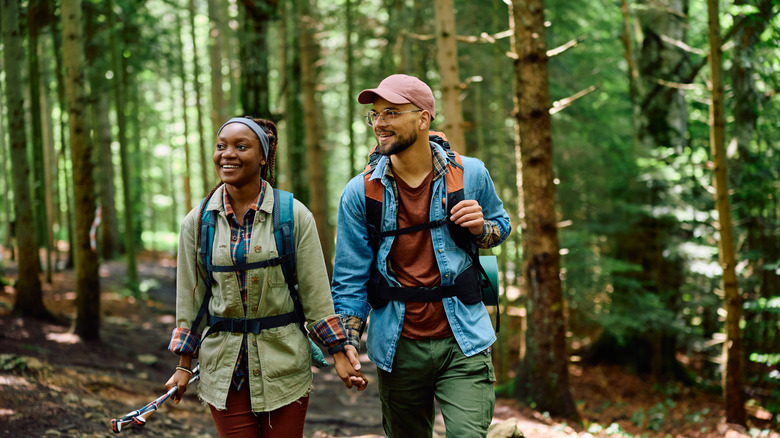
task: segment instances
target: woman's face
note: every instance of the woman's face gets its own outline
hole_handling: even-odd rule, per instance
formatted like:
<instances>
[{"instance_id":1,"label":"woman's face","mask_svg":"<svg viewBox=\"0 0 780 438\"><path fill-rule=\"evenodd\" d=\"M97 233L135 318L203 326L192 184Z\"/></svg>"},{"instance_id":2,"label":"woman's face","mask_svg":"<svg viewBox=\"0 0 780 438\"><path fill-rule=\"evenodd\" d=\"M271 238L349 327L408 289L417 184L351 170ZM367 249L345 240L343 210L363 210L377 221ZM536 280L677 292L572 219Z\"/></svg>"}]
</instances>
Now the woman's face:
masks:
<instances>
[{"instance_id":1,"label":"woman's face","mask_svg":"<svg viewBox=\"0 0 780 438\"><path fill-rule=\"evenodd\" d=\"M248 127L240 123L230 123L222 129L217 140L213 157L216 170L222 182L237 187L241 187L251 183L258 184L261 178L261 168L265 163L265 159L260 142L255 133Z\"/></svg>"}]
</instances>

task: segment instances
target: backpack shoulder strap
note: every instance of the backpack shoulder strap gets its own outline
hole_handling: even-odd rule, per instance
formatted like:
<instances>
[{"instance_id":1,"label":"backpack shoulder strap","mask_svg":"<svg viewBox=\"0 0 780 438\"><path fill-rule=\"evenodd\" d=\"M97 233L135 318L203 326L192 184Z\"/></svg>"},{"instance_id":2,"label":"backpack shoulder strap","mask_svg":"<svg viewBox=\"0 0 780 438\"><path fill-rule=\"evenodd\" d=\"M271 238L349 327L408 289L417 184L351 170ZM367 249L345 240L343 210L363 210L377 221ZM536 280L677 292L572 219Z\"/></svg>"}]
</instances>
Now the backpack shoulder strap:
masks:
<instances>
[{"instance_id":1,"label":"backpack shoulder strap","mask_svg":"<svg viewBox=\"0 0 780 438\"><path fill-rule=\"evenodd\" d=\"M298 285L296 279L296 273L294 231L293 197L292 193L277 189L273 189L274 203L274 207L272 215L273 222L274 236L279 257L283 259L281 266L285 280L288 286L288 290L293 301L295 313L301 330L306 334L305 319L303 309L298 296Z\"/></svg>"},{"instance_id":2,"label":"backpack shoulder strap","mask_svg":"<svg viewBox=\"0 0 780 438\"><path fill-rule=\"evenodd\" d=\"M274 204L273 214L272 212L274 235L279 257L283 257L289 254L293 256L286 257L286 261L281 265L285 279L289 286L295 285L295 249L293 232L294 228L293 205L293 195L289 192L273 188Z\"/></svg>"},{"instance_id":3,"label":"backpack shoulder strap","mask_svg":"<svg viewBox=\"0 0 780 438\"><path fill-rule=\"evenodd\" d=\"M200 245L198 249L198 253L203 266L206 272L206 292L198 313L192 324L191 332L196 333L201 321L207 312L208 304L212 294L213 275L212 264L212 250L214 238L217 212L206 208L209 201L210 197L205 197L201 204L201 209L200 228L198 231L200 234Z\"/></svg>"}]
</instances>

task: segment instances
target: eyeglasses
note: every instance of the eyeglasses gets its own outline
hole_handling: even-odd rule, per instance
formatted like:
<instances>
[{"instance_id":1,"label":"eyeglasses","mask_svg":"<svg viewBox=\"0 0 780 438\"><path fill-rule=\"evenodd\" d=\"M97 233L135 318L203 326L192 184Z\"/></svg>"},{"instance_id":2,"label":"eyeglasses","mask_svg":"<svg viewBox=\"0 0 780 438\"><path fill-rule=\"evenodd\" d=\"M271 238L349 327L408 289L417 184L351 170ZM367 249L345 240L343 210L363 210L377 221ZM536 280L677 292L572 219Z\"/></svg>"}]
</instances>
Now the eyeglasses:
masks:
<instances>
[{"instance_id":1,"label":"eyeglasses","mask_svg":"<svg viewBox=\"0 0 780 438\"><path fill-rule=\"evenodd\" d=\"M376 122L377 118L381 117L382 121L386 123L392 122L398 115L407 113L416 112L422 112L423 110L419 109L417 110L401 111L389 110L385 110L381 112L374 111L370 111L364 116L367 125L372 127Z\"/></svg>"}]
</instances>

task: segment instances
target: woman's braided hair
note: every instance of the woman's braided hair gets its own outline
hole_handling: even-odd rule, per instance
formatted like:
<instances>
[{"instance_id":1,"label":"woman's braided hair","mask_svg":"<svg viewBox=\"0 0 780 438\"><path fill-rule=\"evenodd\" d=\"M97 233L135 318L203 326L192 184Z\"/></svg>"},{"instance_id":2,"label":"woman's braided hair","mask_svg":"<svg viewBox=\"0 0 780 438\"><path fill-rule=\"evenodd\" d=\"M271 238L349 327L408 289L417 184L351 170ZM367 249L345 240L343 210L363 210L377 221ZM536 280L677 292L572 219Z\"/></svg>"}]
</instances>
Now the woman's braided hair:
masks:
<instances>
[{"instance_id":1,"label":"woman's braided hair","mask_svg":"<svg viewBox=\"0 0 780 438\"><path fill-rule=\"evenodd\" d=\"M276 153L278 142L278 131L276 125L270 120L245 116L247 118L251 119L266 131L269 141L269 151L264 164L261 167L261 178L266 181L272 186L275 184L275 167ZM221 180L210 192L205 198L201 204L198 217L196 232L195 259L197 264L198 255L201 242L201 235L200 231L202 224L202 217L208 201L219 187L224 184ZM198 287L199 275L196 275L196 282L193 291L193 295Z\"/></svg>"}]
</instances>

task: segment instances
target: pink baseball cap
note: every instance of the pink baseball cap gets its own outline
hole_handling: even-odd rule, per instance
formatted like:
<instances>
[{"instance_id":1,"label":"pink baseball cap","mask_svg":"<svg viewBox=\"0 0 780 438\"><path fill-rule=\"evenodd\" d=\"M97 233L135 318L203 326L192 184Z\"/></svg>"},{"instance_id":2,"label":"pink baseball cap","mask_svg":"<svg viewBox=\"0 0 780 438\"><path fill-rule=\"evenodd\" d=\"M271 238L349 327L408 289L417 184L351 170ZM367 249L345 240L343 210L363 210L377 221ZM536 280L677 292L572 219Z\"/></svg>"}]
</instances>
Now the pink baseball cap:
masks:
<instances>
[{"instance_id":1,"label":"pink baseball cap","mask_svg":"<svg viewBox=\"0 0 780 438\"><path fill-rule=\"evenodd\" d=\"M384 79L377 88L362 90L358 97L358 103L365 104L373 103L377 97L382 98L393 104L403 104L410 103L430 113L431 119L435 119L435 101L430 87L418 78L402 74L394 74Z\"/></svg>"}]
</instances>

